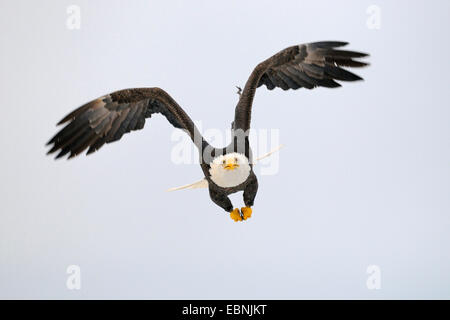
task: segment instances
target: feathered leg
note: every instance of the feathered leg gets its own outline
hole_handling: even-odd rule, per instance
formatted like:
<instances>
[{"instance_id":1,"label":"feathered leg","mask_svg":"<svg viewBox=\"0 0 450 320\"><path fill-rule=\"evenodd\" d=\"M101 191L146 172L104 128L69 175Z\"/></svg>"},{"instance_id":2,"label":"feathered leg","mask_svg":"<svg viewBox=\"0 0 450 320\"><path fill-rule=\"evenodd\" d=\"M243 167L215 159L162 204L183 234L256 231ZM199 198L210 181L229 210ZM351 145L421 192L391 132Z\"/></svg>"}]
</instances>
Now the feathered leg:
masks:
<instances>
[{"instance_id":1,"label":"feathered leg","mask_svg":"<svg viewBox=\"0 0 450 320\"><path fill-rule=\"evenodd\" d=\"M243 195L244 203L246 207L241 208L242 216L244 220L245 220L251 217L252 213L252 209L250 208L254 205L254 200L256 196L258 188L258 182L256 176L254 176L251 182L245 187Z\"/></svg>"},{"instance_id":2,"label":"feathered leg","mask_svg":"<svg viewBox=\"0 0 450 320\"><path fill-rule=\"evenodd\" d=\"M238 208L234 209L233 210L233 206L230 199L229 199L227 195L216 191L211 188L209 188L210 197L213 202L222 208L226 211L230 213L230 217L235 221L242 221L243 218L242 218Z\"/></svg>"}]
</instances>

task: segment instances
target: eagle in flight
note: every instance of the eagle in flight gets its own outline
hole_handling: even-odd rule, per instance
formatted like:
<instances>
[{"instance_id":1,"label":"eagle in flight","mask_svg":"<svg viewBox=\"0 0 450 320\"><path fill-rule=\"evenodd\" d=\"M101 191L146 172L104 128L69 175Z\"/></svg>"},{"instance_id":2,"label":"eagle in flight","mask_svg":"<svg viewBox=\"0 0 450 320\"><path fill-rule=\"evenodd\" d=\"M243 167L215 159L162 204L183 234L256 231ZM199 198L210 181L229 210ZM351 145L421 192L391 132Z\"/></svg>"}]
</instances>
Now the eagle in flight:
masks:
<instances>
[{"instance_id":1,"label":"eagle in flight","mask_svg":"<svg viewBox=\"0 0 450 320\"><path fill-rule=\"evenodd\" d=\"M324 41L292 46L279 52L256 66L247 81L235 109L235 116L232 126L232 142L224 148L215 148L204 139L191 119L178 103L166 92L159 87L124 89L102 96L82 106L65 116L57 125L66 124L48 143L51 147L47 154L58 152L55 158L60 158L68 154L68 158L75 157L87 149L87 155L95 152L105 144L119 140L126 133L143 128L147 118L156 113L162 114L176 128L182 129L188 134L199 151L200 163L204 178L196 183L175 189L203 187L207 187L212 201L226 211L235 222L250 219L258 186L258 181L253 169L254 162L249 141L249 132L253 99L257 88L264 85L270 90L278 87L284 90L304 88L311 89L318 87L336 88L342 86L336 81L356 81L362 78L340 67L362 67L368 64L357 59L369 56L365 53L336 49L348 44L340 41ZM243 201L246 206L239 209L233 207L228 195L243 190Z\"/></svg>"}]
</instances>

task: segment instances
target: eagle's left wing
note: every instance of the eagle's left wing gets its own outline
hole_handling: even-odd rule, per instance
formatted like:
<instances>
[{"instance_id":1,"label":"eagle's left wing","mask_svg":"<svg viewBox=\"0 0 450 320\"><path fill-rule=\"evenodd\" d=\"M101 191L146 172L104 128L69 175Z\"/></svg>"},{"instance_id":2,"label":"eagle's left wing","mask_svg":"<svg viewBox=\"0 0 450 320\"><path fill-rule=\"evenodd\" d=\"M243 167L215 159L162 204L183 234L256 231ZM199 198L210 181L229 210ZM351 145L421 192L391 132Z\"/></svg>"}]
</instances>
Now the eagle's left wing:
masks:
<instances>
[{"instance_id":1,"label":"eagle's left wing","mask_svg":"<svg viewBox=\"0 0 450 320\"><path fill-rule=\"evenodd\" d=\"M367 56L367 54L358 52L334 49L348 44L346 42L328 41L297 45L287 48L274 55L256 66L246 83L235 110L235 114L234 129L242 129L245 133L250 128L252 104L256 88L264 84L270 91L276 87L282 88L283 90L304 88L311 89L319 86L331 88L342 86L334 80L351 81L361 80L362 78L340 67L362 67L368 64L354 59Z\"/></svg>"}]
</instances>

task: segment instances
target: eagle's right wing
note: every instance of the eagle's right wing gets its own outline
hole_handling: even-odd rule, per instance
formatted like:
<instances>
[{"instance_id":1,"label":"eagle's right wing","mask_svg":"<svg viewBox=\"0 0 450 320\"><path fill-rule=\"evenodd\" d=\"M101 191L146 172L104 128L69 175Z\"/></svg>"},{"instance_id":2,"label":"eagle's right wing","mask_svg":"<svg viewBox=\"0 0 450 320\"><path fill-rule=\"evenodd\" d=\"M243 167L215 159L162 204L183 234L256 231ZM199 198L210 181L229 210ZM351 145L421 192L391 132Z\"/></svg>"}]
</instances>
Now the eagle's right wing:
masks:
<instances>
[{"instance_id":1,"label":"eagle's right wing","mask_svg":"<svg viewBox=\"0 0 450 320\"><path fill-rule=\"evenodd\" d=\"M117 91L94 100L76 109L61 120L58 125L68 122L47 144L54 144L48 153L60 152L56 155L56 159L70 153L69 158L76 156L87 149L89 154L101 148L104 144L119 140L124 134L134 130L142 129L145 123L145 119L156 113L163 114L173 126L184 130L189 134L193 142L201 151L204 144L207 144L190 118L171 96L159 88L135 88Z\"/></svg>"}]
</instances>

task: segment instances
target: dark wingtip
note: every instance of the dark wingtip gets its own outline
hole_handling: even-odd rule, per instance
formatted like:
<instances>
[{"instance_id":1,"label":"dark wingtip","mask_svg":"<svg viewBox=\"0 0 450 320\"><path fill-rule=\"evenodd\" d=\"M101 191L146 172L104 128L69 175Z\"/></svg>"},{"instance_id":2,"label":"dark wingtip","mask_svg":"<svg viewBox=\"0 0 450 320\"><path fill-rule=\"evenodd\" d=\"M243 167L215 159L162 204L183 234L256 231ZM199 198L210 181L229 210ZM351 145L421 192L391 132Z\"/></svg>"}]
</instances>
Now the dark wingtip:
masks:
<instances>
[{"instance_id":1,"label":"dark wingtip","mask_svg":"<svg viewBox=\"0 0 450 320\"><path fill-rule=\"evenodd\" d=\"M53 136L46 144L46 146L48 146L52 144L56 141L57 137L57 135Z\"/></svg>"},{"instance_id":2,"label":"dark wingtip","mask_svg":"<svg viewBox=\"0 0 450 320\"><path fill-rule=\"evenodd\" d=\"M359 76L345 69L338 67L330 66L326 65L324 69L326 75L330 76L334 79L336 80L347 81L356 81L361 80L363 79Z\"/></svg>"},{"instance_id":3,"label":"dark wingtip","mask_svg":"<svg viewBox=\"0 0 450 320\"><path fill-rule=\"evenodd\" d=\"M53 153L57 150L59 149L54 146L49 150L48 150L46 154L49 155Z\"/></svg>"},{"instance_id":4,"label":"dark wingtip","mask_svg":"<svg viewBox=\"0 0 450 320\"><path fill-rule=\"evenodd\" d=\"M369 55L368 53L356 51L351 51L349 52L353 53L353 58L361 58L368 57Z\"/></svg>"},{"instance_id":5,"label":"dark wingtip","mask_svg":"<svg viewBox=\"0 0 450 320\"><path fill-rule=\"evenodd\" d=\"M55 159L59 159L66 155L70 150L64 149L65 148L61 149L59 153L56 155Z\"/></svg>"},{"instance_id":6,"label":"dark wingtip","mask_svg":"<svg viewBox=\"0 0 450 320\"><path fill-rule=\"evenodd\" d=\"M77 152L70 152L70 154L67 159L68 160L72 159L80 155L84 152L85 149L82 150Z\"/></svg>"},{"instance_id":7,"label":"dark wingtip","mask_svg":"<svg viewBox=\"0 0 450 320\"><path fill-rule=\"evenodd\" d=\"M97 149L90 147L87 152L86 155L86 156L91 154L97 151Z\"/></svg>"},{"instance_id":8,"label":"dark wingtip","mask_svg":"<svg viewBox=\"0 0 450 320\"><path fill-rule=\"evenodd\" d=\"M314 42L309 44L312 45L318 48L328 49L331 48L341 47L345 46L349 44L349 42L341 41L320 41L318 42Z\"/></svg>"},{"instance_id":9,"label":"dark wingtip","mask_svg":"<svg viewBox=\"0 0 450 320\"><path fill-rule=\"evenodd\" d=\"M69 117L67 116L65 117L59 121L56 125L57 126L61 125L68 121L72 119L72 117Z\"/></svg>"},{"instance_id":10,"label":"dark wingtip","mask_svg":"<svg viewBox=\"0 0 450 320\"><path fill-rule=\"evenodd\" d=\"M350 65L350 67L357 67L355 68L361 67L365 67L370 66L370 63L361 61L354 60L350 61L354 63L354 65Z\"/></svg>"},{"instance_id":11,"label":"dark wingtip","mask_svg":"<svg viewBox=\"0 0 450 320\"><path fill-rule=\"evenodd\" d=\"M63 153L62 151L56 155L54 159L57 160L63 157L65 153Z\"/></svg>"}]
</instances>

